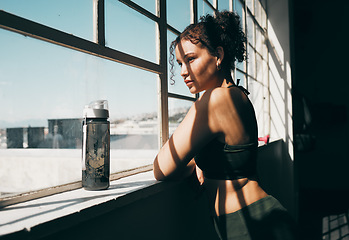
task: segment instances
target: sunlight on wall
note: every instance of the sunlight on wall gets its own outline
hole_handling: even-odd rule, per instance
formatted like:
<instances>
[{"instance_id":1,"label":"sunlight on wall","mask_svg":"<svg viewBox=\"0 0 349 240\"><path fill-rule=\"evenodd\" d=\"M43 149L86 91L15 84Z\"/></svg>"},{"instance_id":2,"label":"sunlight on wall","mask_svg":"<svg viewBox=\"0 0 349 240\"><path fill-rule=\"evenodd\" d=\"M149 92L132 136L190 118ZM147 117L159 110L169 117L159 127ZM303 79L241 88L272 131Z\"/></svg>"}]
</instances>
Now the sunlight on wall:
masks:
<instances>
[{"instance_id":1,"label":"sunlight on wall","mask_svg":"<svg viewBox=\"0 0 349 240\"><path fill-rule=\"evenodd\" d=\"M285 142L291 159L293 160L293 151L292 106L291 81L291 69L289 61L286 57L285 51L289 51L289 49L283 49L290 43L281 44L271 23L268 20L268 29L269 67L270 110L271 124L270 130L271 140L283 139Z\"/></svg>"},{"instance_id":2,"label":"sunlight on wall","mask_svg":"<svg viewBox=\"0 0 349 240\"><path fill-rule=\"evenodd\" d=\"M287 83L286 88L287 86L286 93L286 100L287 106L286 104L287 118L287 135L287 139L288 151L290 155L291 159L294 159L293 148L294 147L293 142L293 122L292 117L293 119L293 114L292 107L293 109L292 102L292 94L291 89L292 91L291 76L291 67L288 61L286 61L286 73L287 79L286 77Z\"/></svg>"},{"instance_id":3,"label":"sunlight on wall","mask_svg":"<svg viewBox=\"0 0 349 240\"><path fill-rule=\"evenodd\" d=\"M279 64L279 68L280 66L283 72L284 70L284 59L285 59L284 55L284 51L278 39L277 35L274 30L269 20L268 21L268 35L270 42L270 52L273 52Z\"/></svg>"},{"instance_id":4,"label":"sunlight on wall","mask_svg":"<svg viewBox=\"0 0 349 240\"><path fill-rule=\"evenodd\" d=\"M270 104L271 104L270 108L271 120L271 136L274 138L281 138L285 140L285 134L284 130L285 122L285 108L284 85L284 80L281 76L277 70L275 63L271 56L269 60L270 70L270 96L271 100Z\"/></svg>"}]
</instances>

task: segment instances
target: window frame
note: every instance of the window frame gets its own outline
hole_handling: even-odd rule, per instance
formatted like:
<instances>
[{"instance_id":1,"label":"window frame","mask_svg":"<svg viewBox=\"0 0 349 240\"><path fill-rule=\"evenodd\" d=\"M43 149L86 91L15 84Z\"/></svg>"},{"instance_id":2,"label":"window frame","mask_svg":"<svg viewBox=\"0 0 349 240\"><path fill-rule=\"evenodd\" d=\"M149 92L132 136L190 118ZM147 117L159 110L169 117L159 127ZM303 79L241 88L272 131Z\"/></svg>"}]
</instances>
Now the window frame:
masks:
<instances>
[{"instance_id":1,"label":"window frame","mask_svg":"<svg viewBox=\"0 0 349 240\"><path fill-rule=\"evenodd\" d=\"M161 147L168 138L168 108L167 79L166 26L166 1L160 0L156 1L156 10L158 17L130 0L119 0L124 4L152 20L157 24L157 57L159 60L159 64L154 63L114 49L105 46L105 0L93 0L93 42L50 27L10 13L0 9L0 28L54 44L102 58L158 74L158 110L159 132L159 143ZM80 181L70 183L38 190L7 196L0 198L0 208L17 203L72 190L83 187ZM150 170L152 169L152 164L111 174L110 181L116 180L120 178Z\"/></svg>"}]
</instances>

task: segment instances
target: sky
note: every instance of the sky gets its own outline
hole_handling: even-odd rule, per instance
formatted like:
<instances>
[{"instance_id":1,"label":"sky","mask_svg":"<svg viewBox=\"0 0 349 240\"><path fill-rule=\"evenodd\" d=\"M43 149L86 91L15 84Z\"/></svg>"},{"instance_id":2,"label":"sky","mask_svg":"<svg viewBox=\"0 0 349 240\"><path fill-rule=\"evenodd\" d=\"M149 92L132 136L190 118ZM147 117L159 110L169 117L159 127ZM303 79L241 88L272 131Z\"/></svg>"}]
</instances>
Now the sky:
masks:
<instances>
[{"instance_id":1,"label":"sky","mask_svg":"<svg viewBox=\"0 0 349 240\"><path fill-rule=\"evenodd\" d=\"M0 28L0 108L2 112L0 116L0 128L32 126L47 126L47 119L64 118L78 118L82 116L83 107L91 101L99 99L108 99L111 118L121 118L148 112L157 112L157 75L149 72L93 56L2 29ZM88 40L93 42L93 0L87 0L31 0L0 0L0 9L25 18ZM157 62L156 53L156 27L155 23L117 1L113 0L106 0L106 43L107 47L113 48L153 62ZM169 24L181 31L190 23L190 5L188 0L169 0L167 4L167 15ZM169 91L191 96L188 90L177 73L175 86L169 85ZM155 0L134 0L149 11L155 14ZM182 106L189 106L191 102L178 101L171 101L171 107ZM199 14L205 13L208 8L199 0ZM175 35L168 32L168 43L174 39Z\"/></svg>"}]
</instances>

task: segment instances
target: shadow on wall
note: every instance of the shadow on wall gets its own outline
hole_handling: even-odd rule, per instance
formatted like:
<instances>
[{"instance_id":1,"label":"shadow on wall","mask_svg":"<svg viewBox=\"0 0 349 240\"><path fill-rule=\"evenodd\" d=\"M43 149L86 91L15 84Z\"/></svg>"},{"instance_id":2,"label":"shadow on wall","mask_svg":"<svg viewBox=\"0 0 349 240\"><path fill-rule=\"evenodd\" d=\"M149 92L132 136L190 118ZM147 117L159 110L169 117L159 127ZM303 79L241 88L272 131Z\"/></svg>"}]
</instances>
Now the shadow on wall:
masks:
<instances>
[{"instance_id":1,"label":"shadow on wall","mask_svg":"<svg viewBox=\"0 0 349 240\"><path fill-rule=\"evenodd\" d=\"M261 185L266 192L271 195L278 199L281 203L290 213L296 219L296 200L294 178L294 163L291 159L289 155L286 147L286 143L282 140L277 140L279 141L272 142L266 145L259 147L257 167Z\"/></svg>"}]
</instances>

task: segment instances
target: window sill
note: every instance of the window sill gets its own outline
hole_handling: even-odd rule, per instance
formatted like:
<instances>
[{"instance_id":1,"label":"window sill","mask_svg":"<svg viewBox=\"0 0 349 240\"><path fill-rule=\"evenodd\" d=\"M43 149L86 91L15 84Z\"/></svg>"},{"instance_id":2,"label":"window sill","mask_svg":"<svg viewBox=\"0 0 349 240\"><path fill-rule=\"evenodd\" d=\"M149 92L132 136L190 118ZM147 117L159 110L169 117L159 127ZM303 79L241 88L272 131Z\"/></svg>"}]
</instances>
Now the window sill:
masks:
<instances>
[{"instance_id":1,"label":"window sill","mask_svg":"<svg viewBox=\"0 0 349 240\"><path fill-rule=\"evenodd\" d=\"M109 190L97 191L87 191L83 189L78 189L41 198L13 205L0 209L0 236L29 232L37 229L41 229L39 235L46 235L50 233L44 231L52 231L52 228L48 228L44 227L46 223L61 219L58 224L54 224L54 231L58 231L66 228L83 221L88 220L112 210L132 203L157 193L171 185L176 184L175 182L167 183L163 183L157 182L154 178L152 171L148 171L142 173L122 178L111 182Z\"/></svg>"}]
</instances>

